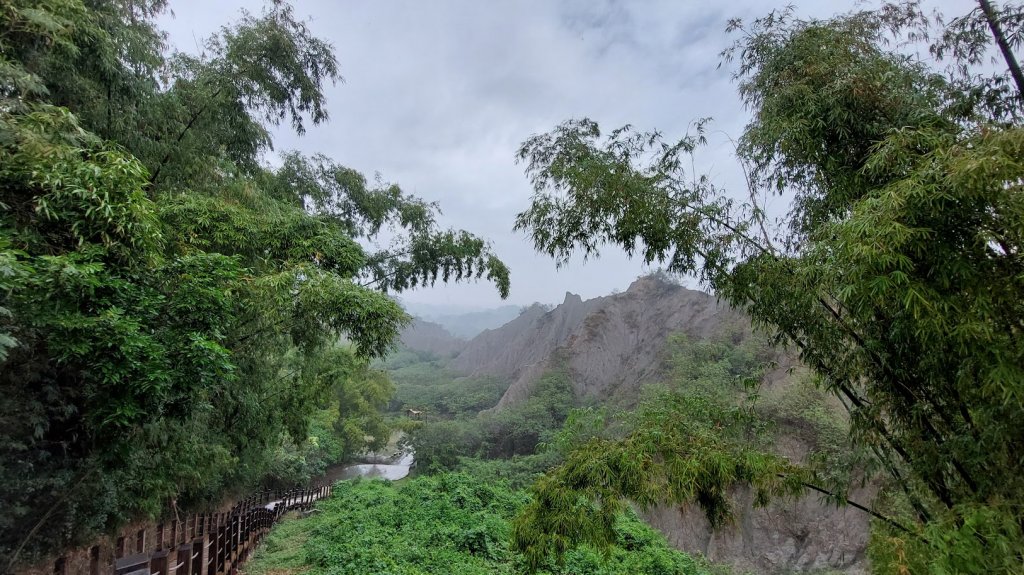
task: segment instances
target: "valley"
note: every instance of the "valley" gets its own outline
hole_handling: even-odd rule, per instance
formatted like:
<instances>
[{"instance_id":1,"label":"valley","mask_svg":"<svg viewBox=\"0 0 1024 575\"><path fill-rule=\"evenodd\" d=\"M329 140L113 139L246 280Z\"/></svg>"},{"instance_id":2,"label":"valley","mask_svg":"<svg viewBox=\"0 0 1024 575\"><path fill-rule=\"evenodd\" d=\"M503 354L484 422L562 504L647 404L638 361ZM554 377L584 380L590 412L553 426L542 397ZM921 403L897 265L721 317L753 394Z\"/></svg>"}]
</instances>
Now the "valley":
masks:
<instances>
[{"instance_id":1,"label":"valley","mask_svg":"<svg viewBox=\"0 0 1024 575\"><path fill-rule=\"evenodd\" d=\"M288 575L349 573L658 574L1020 575L1024 561L1024 71L1024 6L1020 0L813 2L774 7L756 2L350 2L265 0L1 0L0 10L0 575Z\"/></svg>"},{"instance_id":2,"label":"valley","mask_svg":"<svg viewBox=\"0 0 1024 575\"><path fill-rule=\"evenodd\" d=\"M811 377L794 359L769 347L741 315L722 307L712 297L680 287L666 277L656 274L639 279L625 292L588 301L568 293L560 306L527 306L516 319L467 341L452 336L439 326L417 319L402 335L403 348L374 366L388 374L396 389L385 411L404 435L402 443L415 457L412 478L382 488L389 498L402 498L407 482L454 481L455 476L467 485L501 486L521 502L530 498L530 487L591 438L620 439L640 425L651 405L696 398L722 408L751 410L760 424L744 423L746 443L798 461L814 464L837 483L848 482L857 469L848 444L842 410L813 385ZM753 494L737 483L729 497L735 506L735 521L713 530L698 507L634 506L620 521L643 522L661 534L655 538L691 556L696 563L723 572L787 573L797 571L863 572L870 518L856 509L836 506L813 494L773 501L768 507L755 508ZM496 515L500 530L487 536L500 543L500 560L478 572L501 573L520 558L507 546L510 521L524 510L521 503ZM252 567L257 574L286 559L276 549L292 545L272 539ZM340 504L324 515L340 522L357 521L343 516ZM622 573L698 573L692 568L665 571L627 570ZM852 497L870 498L872 487L856 490ZM316 526L330 520L322 518L295 520ZM300 532L300 526L279 527L285 533ZM605 573L620 573L610 565ZM563 572L548 564L551 573Z\"/></svg>"}]
</instances>

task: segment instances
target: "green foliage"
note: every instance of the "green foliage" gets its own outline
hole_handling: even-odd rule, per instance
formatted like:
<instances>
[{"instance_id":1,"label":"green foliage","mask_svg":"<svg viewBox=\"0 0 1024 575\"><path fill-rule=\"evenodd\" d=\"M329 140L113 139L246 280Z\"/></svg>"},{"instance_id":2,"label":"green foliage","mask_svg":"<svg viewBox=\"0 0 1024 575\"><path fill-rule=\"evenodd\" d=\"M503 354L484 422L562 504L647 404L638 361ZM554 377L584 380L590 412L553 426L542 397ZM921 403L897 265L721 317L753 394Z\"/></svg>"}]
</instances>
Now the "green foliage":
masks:
<instances>
[{"instance_id":1,"label":"green foliage","mask_svg":"<svg viewBox=\"0 0 1024 575\"><path fill-rule=\"evenodd\" d=\"M826 393L817 382L802 369L767 387L762 382L766 371L774 367L775 354L761 336L734 331L730 336L723 335L707 340L694 340L678 334L670 336L665 347L667 369L665 387L675 393L703 398L722 405L737 405L750 410L764 428L764 434L747 438L751 445L769 449L774 440L784 436L797 439L808 451L808 471L813 471L815 484L828 490L837 504L844 504L852 473L862 470L864 453L850 444L848 423L844 419L841 405Z\"/></svg>"},{"instance_id":2,"label":"green foliage","mask_svg":"<svg viewBox=\"0 0 1024 575\"><path fill-rule=\"evenodd\" d=\"M445 368L444 361L426 353L402 349L390 355L380 365L387 372L397 388L392 408L399 411L410 409L424 411L431 417L441 416L452 417L463 415L472 415L495 406L508 386L507 382L492 376L458 376Z\"/></svg>"},{"instance_id":3,"label":"green foliage","mask_svg":"<svg viewBox=\"0 0 1024 575\"><path fill-rule=\"evenodd\" d=\"M266 486L273 488L289 488L308 482L311 477L323 474L327 467L344 460L347 454L346 446L334 428L340 417L337 404L325 409L317 410L309 419L308 437L300 443L287 436L283 436L280 444L274 451L264 479Z\"/></svg>"},{"instance_id":4,"label":"green foliage","mask_svg":"<svg viewBox=\"0 0 1024 575\"><path fill-rule=\"evenodd\" d=\"M297 132L328 119L324 87L340 78L333 52L285 2L272 2L259 16L246 13L206 41L202 57L168 52L154 23L166 1L86 2L79 0L15 0L0 7L0 258L0 495L8 507L0 522L0 553L9 569L24 535L43 522L21 557L75 542L135 518L165 514L171 501L183 507L219 500L226 490L298 481L337 459L387 440L390 430L379 413L394 391L385 376L368 368L368 360L388 353L409 317L385 292L442 282L487 278L508 295L508 271L483 240L466 232L436 227L437 206L404 194L397 186L369 187L361 175L318 155L311 160L291 153L279 169L263 165L262 154L272 147L270 128L286 121ZM383 230L397 232L394 253L367 253L360 242ZM326 433L324 409L338 414ZM344 337L353 349L337 347Z\"/></svg>"},{"instance_id":5,"label":"green foliage","mask_svg":"<svg viewBox=\"0 0 1024 575\"><path fill-rule=\"evenodd\" d=\"M760 381L764 367L774 360L770 348L759 338L753 337L742 339L738 342L720 337L706 340L694 340L682 334L673 334L668 337L664 350L667 367L665 377L672 390L681 394L702 396L723 403L733 402L745 387L756 386Z\"/></svg>"},{"instance_id":6,"label":"green foliage","mask_svg":"<svg viewBox=\"0 0 1024 575\"><path fill-rule=\"evenodd\" d=\"M416 454L417 468L430 471L442 471L455 469L462 457L478 454L483 441L479 427L475 421L467 420L428 422L410 430L406 441Z\"/></svg>"},{"instance_id":7,"label":"green foliage","mask_svg":"<svg viewBox=\"0 0 1024 575\"><path fill-rule=\"evenodd\" d=\"M794 347L825 389L850 412L849 440L889 478L913 514L891 572L927 565L932 572L1009 572L1024 552L1019 522L1022 486L1024 347L1020 334L1024 290L1023 131L1018 124L1022 96L967 72L991 44L975 14L942 30L931 53L950 58L952 72L930 69L906 47L895 51L886 45L891 32L899 39L922 39L931 25L911 2L822 20L800 20L788 9L750 23L731 22L741 37L725 55L736 63L740 94L754 116L739 142L739 162L747 169L750 201L741 204L700 175L683 173L684 159L703 144L704 120L696 123L696 133L674 142L626 127L604 135L594 122L576 119L526 141L518 153L536 190L531 206L517 217L517 228L530 232L537 249L565 263L576 251L593 257L606 242L680 273L693 273L731 305L743 309L780 344ZM770 194L782 194L792 202L790 215L772 230L761 208ZM557 493L598 488L594 476L580 484L556 485ZM527 541L543 548L570 545L553 530L552 538ZM603 498L622 491L613 485ZM999 13L1020 13L1014 6Z\"/></svg>"},{"instance_id":8,"label":"green foliage","mask_svg":"<svg viewBox=\"0 0 1024 575\"><path fill-rule=\"evenodd\" d=\"M495 459L532 455L538 446L560 428L572 409L576 406L576 399L567 373L563 368L547 372L536 382L527 400L499 410L483 412L475 417L465 417L451 421L428 421L410 431L407 441L416 452L417 464L427 469L449 470L454 469L462 457L479 457Z\"/></svg>"},{"instance_id":9,"label":"green foliage","mask_svg":"<svg viewBox=\"0 0 1024 575\"><path fill-rule=\"evenodd\" d=\"M726 407L701 397L662 392L646 400L631 417L628 431L621 439L585 438L566 454L565 461L532 486L533 499L516 522L515 544L526 556L532 569L553 557L559 557L582 542L602 549L614 541L615 518L625 507L624 498L646 509L660 502L678 505L697 504L714 527L732 519L731 488L748 484L754 489L756 502L764 506L770 498L797 493L807 477L803 470L780 457L767 454L756 448L756 421L744 410Z\"/></svg>"},{"instance_id":10,"label":"green foliage","mask_svg":"<svg viewBox=\"0 0 1024 575\"><path fill-rule=\"evenodd\" d=\"M508 458L488 459L473 457L461 457L454 469L460 472L464 472L488 482L504 482L514 489L525 489L533 483L544 473L556 465L562 460L563 454L557 450L538 448L538 452L527 455L514 455Z\"/></svg>"},{"instance_id":11,"label":"green foliage","mask_svg":"<svg viewBox=\"0 0 1024 575\"><path fill-rule=\"evenodd\" d=\"M510 520L527 501L525 495L500 482L487 481L464 474L445 474L431 477L419 477L398 483L359 481L337 483L333 497L319 504L319 512L312 517L286 521L275 528L247 565L247 571L257 575L285 570L315 574L323 573L468 573L495 574L520 572L522 560L509 549ZM551 563L544 566L544 572L554 575L583 574L607 575L624 574L707 574L706 568L685 554L671 549L661 535L645 525L629 511L617 518L615 529L617 545L606 557L590 549L580 549L567 556L563 564Z\"/></svg>"}]
</instances>

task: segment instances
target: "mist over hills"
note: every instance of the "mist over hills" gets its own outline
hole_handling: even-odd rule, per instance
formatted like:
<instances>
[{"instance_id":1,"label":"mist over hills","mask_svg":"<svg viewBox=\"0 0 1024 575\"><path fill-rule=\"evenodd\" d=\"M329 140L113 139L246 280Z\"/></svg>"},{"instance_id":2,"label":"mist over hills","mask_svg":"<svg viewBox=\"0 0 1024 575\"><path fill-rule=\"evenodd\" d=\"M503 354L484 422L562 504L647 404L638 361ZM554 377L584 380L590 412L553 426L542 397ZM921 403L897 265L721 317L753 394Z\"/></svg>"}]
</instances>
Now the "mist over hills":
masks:
<instances>
[{"instance_id":1,"label":"mist over hills","mask_svg":"<svg viewBox=\"0 0 1024 575\"><path fill-rule=\"evenodd\" d=\"M415 317L410 325L403 330L400 336L400 343L406 348L416 351L426 352L443 358L455 356L464 348L467 343L465 339L454 336L442 325Z\"/></svg>"},{"instance_id":2,"label":"mist over hills","mask_svg":"<svg viewBox=\"0 0 1024 575\"><path fill-rule=\"evenodd\" d=\"M402 302L405 309L412 315L427 322L431 322L441 326L452 336L468 340L476 336L485 330L498 328L517 317L522 310L521 306L513 305L507 305L491 309L475 310L468 310L464 307L456 306Z\"/></svg>"}]
</instances>

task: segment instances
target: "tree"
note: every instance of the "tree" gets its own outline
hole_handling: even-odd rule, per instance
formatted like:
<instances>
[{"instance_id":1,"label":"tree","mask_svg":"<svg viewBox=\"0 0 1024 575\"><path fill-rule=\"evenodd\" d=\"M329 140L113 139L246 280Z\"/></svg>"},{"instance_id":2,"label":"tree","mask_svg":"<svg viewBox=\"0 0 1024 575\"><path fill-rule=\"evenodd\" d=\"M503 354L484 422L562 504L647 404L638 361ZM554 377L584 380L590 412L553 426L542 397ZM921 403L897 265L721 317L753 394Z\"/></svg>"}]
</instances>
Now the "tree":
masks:
<instances>
[{"instance_id":1,"label":"tree","mask_svg":"<svg viewBox=\"0 0 1024 575\"><path fill-rule=\"evenodd\" d=\"M326 158L286 154L281 168L267 167L261 155L272 146L269 127L286 121L297 131L328 119L323 87L341 78L331 46L312 35L286 2L272 2L261 15L247 14L208 40L204 56L167 54L152 18L165 8L165 1L14 0L0 8L0 388L0 498L9 505L0 523L0 552L8 571L19 557L78 541L137 517L218 499L225 491L258 485L282 442L305 442L310 414L341 398L341 428L384 435L378 420L366 414L391 390L387 381L351 374L390 350L408 316L386 292L486 276L507 297L509 272L484 240L464 231L439 229L436 206L403 193L397 185L369 186L363 176ZM400 245L393 252L369 253L359 241L391 229ZM351 353L338 348L343 338L352 344Z\"/></svg>"},{"instance_id":2,"label":"tree","mask_svg":"<svg viewBox=\"0 0 1024 575\"><path fill-rule=\"evenodd\" d=\"M603 243L612 243L677 273L694 273L720 297L749 314L777 343L793 347L848 410L852 442L872 452L874 465L887 476L909 513L882 521L875 568L885 572L927 564L939 572L1011 572L1024 556L1021 505L1024 346L1021 342L1024 208L1020 95L968 72L988 43L986 36L957 36L965 20L955 20L931 46L932 53L952 62L946 73L928 68L913 56L885 48L888 32L921 37L928 21L913 3L819 20L799 20L787 9L745 25L735 20L729 27L742 35L725 56L736 63L739 90L753 117L738 144L738 157L749 178L749 201L737 202L705 177L683 173L683 159L704 143L705 120L696 123L694 133L676 142L626 126L604 136L595 122L576 119L526 141L518 153L536 190L531 206L517 217L517 228L529 231L537 249L565 263L572 253L596 254ZM533 534L519 538L521 547L536 555L561 548L539 513ZM781 229L774 229L761 208L762 193L790 196L791 210ZM768 475L719 477L726 486L767 481ZM601 501L638 492L614 487L596 496ZM570 488L597 488L585 482Z\"/></svg>"}]
</instances>

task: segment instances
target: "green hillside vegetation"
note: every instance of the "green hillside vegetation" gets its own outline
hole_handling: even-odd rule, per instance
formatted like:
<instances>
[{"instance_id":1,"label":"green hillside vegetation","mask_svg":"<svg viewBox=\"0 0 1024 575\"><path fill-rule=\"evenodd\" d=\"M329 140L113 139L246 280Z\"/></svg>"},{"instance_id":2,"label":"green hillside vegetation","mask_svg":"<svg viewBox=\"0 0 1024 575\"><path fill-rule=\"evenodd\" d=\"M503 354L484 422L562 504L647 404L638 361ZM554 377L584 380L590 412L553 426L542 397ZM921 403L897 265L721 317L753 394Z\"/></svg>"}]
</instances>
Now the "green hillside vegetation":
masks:
<instances>
[{"instance_id":1,"label":"green hillside vegetation","mask_svg":"<svg viewBox=\"0 0 1024 575\"><path fill-rule=\"evenodd\" d=\"M279 525L246 571L256 574L287 572L416 573L424 572L519 573L532 569L550 573L706 573L713 567L668 548L663 538L639 521L630 506L596 504L585 498L571 498L567 512L577 523L581 516L599 519L582 528L593 537L582 546L540 556L520 553L517 547L528 534L531 514L538 505L546 506L545 517L550 516L553 503L544 486L578 461L577 478L584 469L624 482L645 476L643 469L658 469L649 462L637 462L617 470L596 466L613 456L615 443L643 431L661 432L666 417L691 427L704 426L709 440L719 441L722 423L734 430L732 448L746 453L752 463L780 460L762 454L777 433L799 433L836 475L846 477L848 462L837 457L847 446L833 444L842 420L812 385L791 384L764 403L755 400L760 377L773 353L761 339L726 329L724 335L705 341L677 335L665 341L663 382L645 387L637 400L580 408L564 368L550 371L535 384L529 399L499 411L432 414L423 421L404 422L417 458L413 478L394 483L359 481L341 483L316 515ZM383 364L397 374L412 367L425 378L414 378L413 386L452 383L441 359L405 351ZM646 505L656 500L652 494L638 501ZM599 446L593 451L580 450L590 444Z\"/></svg>"},{"instance_id":2,"label":"green hillside vegetation","mask_svg":"<svg viewBox=\"0 0 1024 575\"><path fill-rule=\"evenodd\" d=\"M409 444L415 450L419 469L449 470L458 468L462 459L501 460L535 455L539 445L560 428L572 409L578 406L568 375L564 369L548 371L535 385L529 398L524 401L500 410L492 410L500 395L489 404L483 406L487 411L468 410L446 417L430 416L424 421L410 422L407 426ZM489 380L463 380L462 386Z\"/></svg>"},{"instance_id":3,"label":"green hillside vegetation","mask_svg":"<svg viewBox=\"0 0 1024 575\"><path fill-rule=\"evenodd\" d=\"M381 179L372 180L326 156L282 151L275 166L266 162L278 126L299 132L329 120L324 89L342 79L334 52L286 2L270 2L261 13L246 13L202 42L201 55L172 51L155 24L167 1L12 0L0 6L0 484L0 571L44 552L87 541L130 520L184 511L268 484L299 481L328 463L388 438L379 411L390 399L390 383L368 368L368 360L386 355L409 318L388 294L437 283L486 279L505 297L509 289L508 270L482 238L437 224L438 206ZM381 233L389 235L389 249L367 249ZM320 428L310 443L310 421Z\"/></svg>"},{"instance_id":4,"label":"green hillside vegetation","mask_svg":"<svg viewBox=\"0 0 1024 575\"><path fill-rule=\"evenodd\" d=\"M487 376L465 377L453 373L446 368L447 360L425 352L419 352L403 348L394 352L376 366L387 372L396 387L391 406L392 411L414 410L425 411L428 417L450 417L462 414L473 414L494 406L508 387L508 383L499 378Z\"/></svg>"},{"instance_id":5,"label":"green hillside vegetation","mask_svg":"<svg viewBox=\"0 0 1024 575\"><path fill-rule=\"evenodd\" d=\"M775 354L761 338L726 335L700 340L678 335L669 337L664 348L665 373L661 382L643 387L628 407L614 407L615 403L572 411L563 428L550 436L546 449L551 467L530 486L531 500L515 522L515 548L525 554L527 565L538 568L577 541L600 549L615 545L613 538L616 517L632 504L644 510L663 503L695 502L707 515L713 527L728 525L735 509L730 498L730 488L747 483L753 486L757 502L797 495L811 485L838 504L846 503L838 486L846 486L861 469L848 439L842 411L805 377L793 374L766 390L763 378ZM774 450L777 438L797 438L810 452L803 465Z\"/></svg>"},{"instance_id":6,"label":"green hillside vegetation","mask_svg":"<svg viewBox=\"0 0 1024 575\"><path fill-rule=\"evenodd\" d=\"M244 569L247 575L280 575L284 573L355 575L390 573L408 575L435 573L457 573L461 575L492 575L521 573L523 561L510 548L511 521L529 499L528 495L503 483L463 474L443 474L419 477L396 483L377 481L353 481L338 483L331 498L318 504L318 512L311 517L286 521L274 530ZM702 575L712 573L703 563L669 547L664 538L627 511L618 516L614 526L616 547L607 557L593 549L579 548L567 554L562 564L543 564L540 572L555 575L586 574L601 575Z\"/></svg>"}]
</instances>

